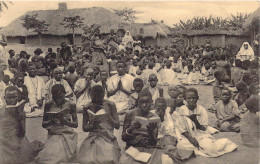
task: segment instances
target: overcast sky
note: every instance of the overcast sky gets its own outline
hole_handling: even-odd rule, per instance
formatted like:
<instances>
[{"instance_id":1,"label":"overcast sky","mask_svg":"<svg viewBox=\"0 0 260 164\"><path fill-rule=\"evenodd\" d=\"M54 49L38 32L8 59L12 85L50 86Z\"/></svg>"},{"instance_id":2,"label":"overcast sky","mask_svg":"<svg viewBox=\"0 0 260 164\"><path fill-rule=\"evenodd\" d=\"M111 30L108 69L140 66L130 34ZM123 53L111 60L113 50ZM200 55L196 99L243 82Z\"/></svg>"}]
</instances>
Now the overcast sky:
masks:
<instances>
[{"instance_id":1,"label":"overcast sky","mask_svg":"<svg viewBox=\"0 0 260 164\"><path fill-rule=\"evenodd\" d=\"M146 2L148 1L139 2L135 1L127 2L118 1L120 2L96 2L90 1L86 2L80 1L81 2L73 1L68 1L67 4L68 9L77 8L99 7L103 7L109 9L122 9L125 7L130 7L143 13L141 14L137 14L138 18L137 22L148 22L152 19L160 21L160 20L164 20L167 25L172 26L172 24L178 23L180 19L181 20L186 20L195 16L207 16L211 15L216 16L220 16L224 18L228 17L231 14L235 15L239 12L246 13L252 13L258 8L260 3L256 1L244 2L237 2L233 1L225 2L221 1L209 2L204 1L202 2L176 2L172 1L164 2ZM9 9L4 11L0 17L0 26L5 26L20 16L24 14L28 11L35 10L53 10L58 8L59 1L52 2L50 1L39 2L33 1L28 2L26 1L16 1L9 5Z\"/></svg>"}]
</instances>

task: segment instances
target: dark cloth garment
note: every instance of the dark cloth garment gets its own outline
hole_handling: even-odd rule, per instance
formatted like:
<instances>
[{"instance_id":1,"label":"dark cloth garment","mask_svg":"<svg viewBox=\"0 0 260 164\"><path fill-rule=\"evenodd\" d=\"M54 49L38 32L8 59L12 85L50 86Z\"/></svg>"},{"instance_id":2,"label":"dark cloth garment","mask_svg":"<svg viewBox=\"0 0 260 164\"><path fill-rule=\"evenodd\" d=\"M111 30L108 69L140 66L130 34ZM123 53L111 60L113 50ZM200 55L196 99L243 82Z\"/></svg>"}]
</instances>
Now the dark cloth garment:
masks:
<instances>
[{"instance_id":1,"label":"dark cloth garment","mask_svg":"<svg viewBox=\"0 0 260 164\"><path fill-rule=\"evenodd\" d=\"M18 89L17 85L16 87L18 91L18 102L23 101L21 100L25 100L27 103L29 101L28 94L28 90L26 86L27 85L23 85L22 87L22 91L19 89Z\"/></svg>"},{"instance_id":2,"label":"dark cloth garment","mask_svg":"<svg viewBox=\"0 0 260 164\"><path fill-rule=\"evenodd\" d=\"M131 125L134 121L135 120L135 116L140 116L140 113L138 108L136 108L126 113L123 126L122 139L125 143L126 141L126 149L130 147L130 146L139 147L144 147L155 146L156 144L156 143L151 136L145 134L141 134L141 133L135 136L130 135L126 132L127 130ZM152 117L157 116L157 115L150 112L149 113L147 117L148 118ZM148 142L148 144L147 145L143 145L141 142L144 140L147 140ZM155 131L158 131L158 128L155 128Z\"/></svg>"},{"instance_id":3,"label":"dark cloth garment","mask_svg":"<svg viewBox=\"0 0 260 164\"><path fill-rule=\"evenodd\" d=\"M68 58L72 57L72 53L70 47L68 46L64 48L61 48L60 53L60 55L64 63L65 61L65 64L68 60Z\"/></svg>"},{"instance_id":4,"label":"dark cloth garment","mask_svg":"<svg viewBox=\"0 0 260 164\"><path fill-rule=\"evenodd\" d=\"M78 76L76 74L72 74L70 73L64 76L66 77L64 78L68 83L72 89L73 90L74 90L74 86L77 80L78 80Z\"/></svg>"}]
</instances>

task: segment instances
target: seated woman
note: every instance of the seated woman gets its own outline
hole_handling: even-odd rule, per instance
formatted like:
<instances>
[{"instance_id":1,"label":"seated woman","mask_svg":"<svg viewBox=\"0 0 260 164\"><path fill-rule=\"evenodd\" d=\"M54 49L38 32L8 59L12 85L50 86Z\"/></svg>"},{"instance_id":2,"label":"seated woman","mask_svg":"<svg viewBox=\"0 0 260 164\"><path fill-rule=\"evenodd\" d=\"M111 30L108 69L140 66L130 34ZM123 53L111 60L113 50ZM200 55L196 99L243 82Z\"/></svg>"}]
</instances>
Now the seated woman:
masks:
<instances>
[{"instance_id":1,"label":"seated woman","mask_svg":"<svg viewBox=\"0 0 260 164\"><path fill-rule=\"evenodd\" d=\"M28 163L34 160L34 155L36 149L29 142L25 134L25 120L26 122L25 112L23 111L24 103L23 103L16 107L18 100L18 92L17 88L13 86L10 86L5 89L5 100L6 104L1 111L3 110L4 116L0 118L0 163L3 164L8 163L13 164L13 163L17 164L21 164ZM42 146L42 144L38 143L38 148Z\"/></svg>"},{"instance_id":2,"label":"seated woman","mask_svg":"<svg viewBox=\"0 0 260 164\"><path fill-rule=\"evenodd\" d=\"M117 164L120 156L120 149L116 138L113 133L114 128L119 129L119 119L116 108L115 103L104 99L104 91L101 85L95 85L91 90L91 98L92 102L91 102L83 108L83 132L89 132L88 137L84 140L80 147L78 155L78 159L80 163L89 164L106 163L113 164ZM103 115L95 116L94 115L95 112L97 114L104 111Z\"/></svg>"},{"instance_id":3,"label":"seated woman","mask_svg":"<svg viewBox=\"0 0 260 164\"><path fill-rule=\"evenodd\" d=\"M151 119L152 118L156 118L159 120L158 116L150 111L152 103L152 96L148 90L144 90L139 93L138 98L138 107L126 113L124 121L122 136L122 140L126 143L126 152L120 157L119 164L140 164L144 162L139 161L136 156L132 155L130 149L139 152L145 152L146 156L148 153L150 157L145 160L146 163L153 164L165 163L169 164L173 162L169 156L156 149L157 140L158 132L158 123L154 122L155 123L151 123L146 127L142 127L141 123L135 120L139 117L144 119L147 118Z\"/></svg>"},{"instance_id":4,"label":"seated woman","mask_svg":"<svg viewBox=\"0 0 260 164\"><path fill-rule=\"evenodd\" d=\"M77 143L78 135L74 132L73 128L77 128L78 124L77 116L76 111L76 105L70 101L65 99L66 90L62 84L55 84L52 89L53 100L46 102L44 109L43 121L42 126L48 130L48 139L45 144L43 149L36 158L36 163L53 163L72 162L76 158L77 152Z\"/></svg>"},{"instance_id":5,"label":"seated woman","mask_svg":"<svg viewBox=\"0 0 260 164\"><path fill-rule=\"evenodd\" d=\"M221 99L215 106L216 114L217 120L218 118L217 125L220 131L228 131L239 132L239 128L240 124L239 125L240 119L240 112L238 108L237 102L233 100L231 100L231 91L227 88L224 87L221 91Z\"/></svg>"},{"instance_id":6,"label":"seated woman","mask_svg":"<svg viewBox=\"0 0 260 164\"><path fill-rule=\"evenodd\" d=\"M245 106L247 107L248 111L241 120L240 132L243 144L246 146L250 147L259 148L259 144L260 132L259 128L260 118L256 113L259 112L259 97L256 95L252 95L247 101L246 99Z\"/></svg>"},{"instance_id":7,"label":"seated woman","mask_svg":"<svg viewBox=\"0 0 260 164\"><path fill-rule=\"evenodd\" d=\"M217 157L230 152L234 151L237 147L237 145L228 139L224 138L216 140L210 133L208 126L208 115L206 109L201 106L197 104L199 98L198 91L194 88L188 88L185 94L185 100L187 101L187 105L182 106L179 111L179 116L176 121L176 127L180 130L181 136L178 140L177 148L188 150L194 150L195 154L200 155L207 157Z\"/></svg>"}]
</instances>

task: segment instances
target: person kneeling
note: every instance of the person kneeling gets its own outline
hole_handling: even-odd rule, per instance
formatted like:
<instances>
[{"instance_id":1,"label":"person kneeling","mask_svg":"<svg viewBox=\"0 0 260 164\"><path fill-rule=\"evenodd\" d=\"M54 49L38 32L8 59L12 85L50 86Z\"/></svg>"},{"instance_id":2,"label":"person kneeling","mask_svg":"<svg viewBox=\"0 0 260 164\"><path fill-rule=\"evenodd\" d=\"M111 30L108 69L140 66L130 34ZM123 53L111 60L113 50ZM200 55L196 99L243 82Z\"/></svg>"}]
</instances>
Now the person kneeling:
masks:
<instances>
[{"instance_id":1,"label":"person kneeling","mask_svg":"<svg viewBox=\"0 0 260 164\"><path fill-rule=\"evenodd\" d=\"M169 164L174 162L172 160L168 155L164 154L156 148L158 131L160 119L157 115L151 112L152 98L151 94L148 90L144 90L139 93L138 98L138 107L126 113L124 121L122 136L122 140L126 143L126 150L124 154L120 157L119 164L133 164L150 163L152 164L165 163ZM146 127L144 122L150 122Z\"/></svg>"},{"instance_id":2,"label":"person kneeling","mask_svg":"<svg viewBox=\"0 0 260 164\"><path fill-rule=\"evenodd\" d=\"M36 163L54 163L71 162L76 159L77 151L77 143L78 135L74 132L73 128L78 128L78 123L76 111L76 105L70 101L65 99L66 90L62 84L55 84L52 89L53 100L46 102L44 109L43 121L42 126L48 130L48 137L47 141L44 146L43 150L40 152L36 158Z\"/></svg>"},{"instance_id":3,"label":"person kneeling","mask_svg":"<svg viewBox=\"0 0 260 164\"><path fill-rule=\"evenodd\" d=\"M116 106L114 102L108 100L104 100L104 91L103 87L99 85L95 85L91 90L91 98L92 102L88 103L83 109L83 132L90 132L87 138L83 142L80 147L78 155L78 162L86 164L117 164L120 156L120 149L116 138L113 133L114 128L119 129L120 124L119 123L119 118L117 112Z\"/></svg>"}]
</instances>

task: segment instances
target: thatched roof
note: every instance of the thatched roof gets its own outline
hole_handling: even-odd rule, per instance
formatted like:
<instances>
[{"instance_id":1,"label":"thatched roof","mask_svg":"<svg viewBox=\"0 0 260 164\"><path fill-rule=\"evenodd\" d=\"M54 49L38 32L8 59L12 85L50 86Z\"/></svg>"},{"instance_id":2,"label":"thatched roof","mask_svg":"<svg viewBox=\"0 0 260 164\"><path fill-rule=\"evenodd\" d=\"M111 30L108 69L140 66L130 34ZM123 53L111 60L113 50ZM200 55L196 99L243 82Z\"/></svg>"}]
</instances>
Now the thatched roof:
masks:
<instances>
[{"instance_id":1,"label":"thatched roof","mask_svg":"<svg viewBox=\"0 0 260 164\"><path fill-rule=\"evenodd\" d=\"M249 16L243 25L244 30L245 29L248 29L252 27L254 24L254 26L259 28L260 20L260 6L254 13Z\"/></svg>"},{"instance_id":2,"label":"thatched roof","mask_svg":"<svg viewBox=\"0 0 260 164\"><path fill-rule=\"evenodd\" d=\"M122 19L118 16L112 12L104 8L98 7L94 7L90 8L73 9L57 10L44 10L32 11L25 13L30 15L37 14L37 19L40 20L44 20L48 25L49 23L48 31L43 34L58 35L64 35L71 34L73 30L64 28L60 23L62 23L64 18L64 17L80 15L79 16L84 19L83 21L85 25L88 25L97 24L101 25L100 29L101 33L109 33L111 29L114 29L116 32L119 28L119 24L122 23ZM25 36L26 34L26 29L22 26L22 22L21 18L24 16L21 16L2 29L1 28L1 32L5 34L7 36ZM81 34L84 32L80 29L76 29L74 34ZM31 31L29 31L28 35L37 35L37 34Z\"/></svg>"},{"instance_id":3,"label":"thatched roof","mask_svg":"<svg viewBox=\"0 0 260 164\"><path fill-rule=\"evenodd\" d=\"M177 31L179 32L174 31L173 33L177 33L188 36L193 36L210 35L220 35L237 36L248 36L248 35L245 31L241 30L237 31L233 31L217 30L191 30L187 31L183 30L184 31Z\"/></svg>"},{"instance_id":4,"label":"thatched roof","mask_svg":"<svg viewBox=\"0 0 260 164\"><path fill-rule=\"evenodd\" d=\"M131 35L135 37L142 37L144 38L149 37L156 38L158 36L165 37L172 34L171 33L169 27L162 23L156 22L157 21L150 23L135 23L125 28L128 31L130 31Z\"/></svg>"}]
</instances>

